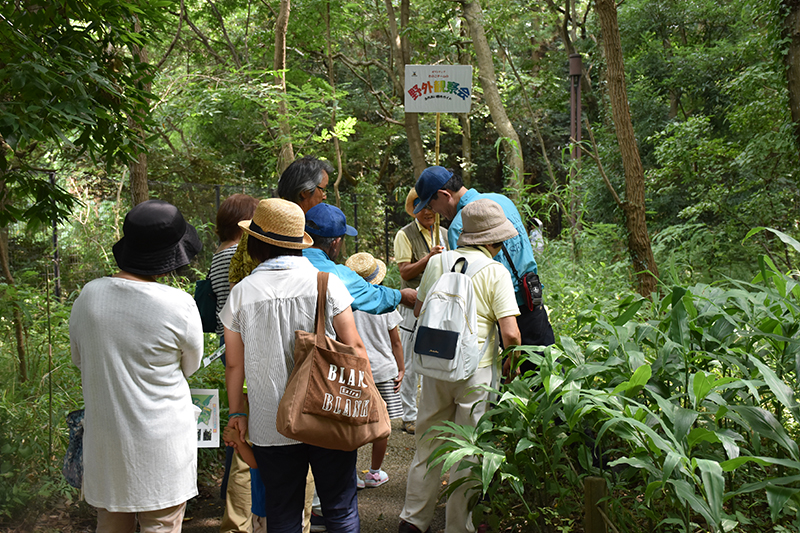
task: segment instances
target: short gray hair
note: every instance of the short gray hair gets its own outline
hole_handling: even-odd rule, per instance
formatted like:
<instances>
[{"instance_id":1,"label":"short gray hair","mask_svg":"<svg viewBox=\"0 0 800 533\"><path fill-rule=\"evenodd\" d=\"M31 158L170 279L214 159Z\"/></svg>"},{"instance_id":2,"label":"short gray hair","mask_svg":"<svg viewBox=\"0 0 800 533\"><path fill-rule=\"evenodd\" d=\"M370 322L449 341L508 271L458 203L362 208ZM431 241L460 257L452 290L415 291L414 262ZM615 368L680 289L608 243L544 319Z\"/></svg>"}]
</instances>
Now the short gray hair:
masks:
<instances>
[{"instance_id":1,"label":"short gray hair","mask_svg":"<svg viewBox=\"0 0 800 533\"><path fill-rule=\"evenodd\" d=\"M308 191L313 191L322 181L323 175L323 171L330 176L333 173L334 169L328 161L319 159L312 156L306 156L293 162L282 174L278 183L277 193L279 197L299 204L301 197L301 193Z\"/></svg>"},{"instance_id":2,"label":"short gray hair","mask_svg":"<svg viewBox=\"0 0 800 533\"><path fill-rule=\"evenodd\" d=\"M323 237L312 235L314 242L313 246L327 252L329 250L332 243L341 236L333 237Z\"/></svg>"}]
</instances>

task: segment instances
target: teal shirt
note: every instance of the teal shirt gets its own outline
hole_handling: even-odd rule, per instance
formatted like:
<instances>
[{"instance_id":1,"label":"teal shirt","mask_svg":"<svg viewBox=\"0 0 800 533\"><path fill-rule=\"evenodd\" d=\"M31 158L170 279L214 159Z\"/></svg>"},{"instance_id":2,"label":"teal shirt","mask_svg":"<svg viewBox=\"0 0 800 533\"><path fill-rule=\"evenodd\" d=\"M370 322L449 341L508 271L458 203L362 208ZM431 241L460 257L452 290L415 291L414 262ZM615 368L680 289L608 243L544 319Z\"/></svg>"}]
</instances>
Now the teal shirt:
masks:
<instances>
[{"instance_id":1,"label":"teal shirt","mask_svg":"<svg viewBox=\"0 0 800 533\"><path fill-rule=\"evenodd\" d=\"M303 255L320 271L334 274L342 281L354 300L351 306L353 310L358 310L372 314L382 314L392 311L399 305L401 297L400 291L379 285L370 284L347 266L337 264L329 258L325 252L317 248L308 248L303 250Z\"/></svg>"},{"instance_id":2,"label":"teal shirt","mask_svg":"<svg viewBox=\"0 0 800 533\"><path fill-rule=\"evenodd\" d=\"M451 249L457 249L457 241L463 230L461 211L466 205L478 199L484 198L492 200L500 205L509 221L511 221L517 231L518 235L507 240L503 243L508 251L519 276L529 272L538 273L537 266L534 258L533 251L520 215L514 203L504 195L493 193L480 193L475 189L470 189L460 198L457 208L457 212L448 229L448 241ZM500 251L494 258L504 265L511 274L517 301L520 306L525 305L525 296L520 287L519 280L514 273L504 253Z\"/></svg>"}]
</instances>

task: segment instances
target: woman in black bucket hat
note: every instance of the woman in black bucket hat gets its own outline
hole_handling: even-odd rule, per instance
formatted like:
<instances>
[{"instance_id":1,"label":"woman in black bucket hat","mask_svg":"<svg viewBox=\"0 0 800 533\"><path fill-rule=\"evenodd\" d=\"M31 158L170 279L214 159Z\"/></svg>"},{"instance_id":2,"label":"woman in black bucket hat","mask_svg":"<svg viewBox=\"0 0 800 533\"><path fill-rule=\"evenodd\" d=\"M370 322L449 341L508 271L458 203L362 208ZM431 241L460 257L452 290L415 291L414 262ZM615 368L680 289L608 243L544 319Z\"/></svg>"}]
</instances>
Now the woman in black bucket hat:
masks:
<instances>
[{"instance_id":1,"label":"woman in black bucket hat","mask_svg":"<svg viewBox=\"0 0 800 533\"><path fill-rule=\"evenodd\" d=\"M126 215L123 227L124 236L112 248L119 270L114 276L93 280L85 286L74 304L70 318L70 337L73 362L80 368L85 406L84 461L83 489L87 502L98 509L98 532L134 532L138 521L142 532L180 531L187 500L196 495L196 421L199 410L192 403L186 378L199 368L203 347L202 325L193 297L183 291L155 282L158 278L189 263L202 247L194 227L188 224L175 206L160 200L150 200L137 205Z\"/></svg>"}]
</instances>

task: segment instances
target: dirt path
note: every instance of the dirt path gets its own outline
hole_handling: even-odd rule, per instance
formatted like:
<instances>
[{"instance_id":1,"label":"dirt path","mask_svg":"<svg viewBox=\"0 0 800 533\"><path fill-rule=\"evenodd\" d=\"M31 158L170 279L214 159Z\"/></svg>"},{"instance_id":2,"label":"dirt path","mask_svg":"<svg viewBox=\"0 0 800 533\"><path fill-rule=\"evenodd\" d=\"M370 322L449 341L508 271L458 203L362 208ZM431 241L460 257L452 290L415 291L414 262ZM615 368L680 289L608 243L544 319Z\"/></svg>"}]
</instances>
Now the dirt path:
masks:
<instances>
[{"instance_id":1,"label":"dirt path","mask_svg":"<svg viewBox=\"0 0 800 533\"><path fill-rule=\"evenodd\" d=\"M389 477L389 481L380 487L373 489L366 489L359 491L358 496L362 533L396 533L399 525L399 515L402 509L405 497L407 472L415 450L414 437L400 430L400 420L395 420L392 425L393 429L383 466ZM203 498L196 498L191 501L186 516L192 518L184 523L183 533L215 533L219 531L219 519L222 513L222 505L217 497L210 502ZM370 468L371 445L359 449L358 466L360 472L366 472ZM434 533L444 531L444 503L439 503L431 529Z\"/></svg>"},{"instance_id":2,"label":"dirt path","mask_svg":"<svg viewBox=\"0 0 800 533\"><path fill-rule=\"evenodd\" d=\"M390 480L379 488L360 490L358 496L362 533L397 533L399 517L405 498L407 471L413 457L415 446L414 437L400 430L400 420L395 420L392 425L393 429L383 466ZM32 525L24 525L4 530L9 533L94 533L96 522L90 507L83 505L58 506L39 516ZM219 498L219 487L200 486L200 495L188 503L183 533L217 533L223 511L222 502ZM431 528L433 533L441 533L444 529L444 504L439 502ZM371 445L359 449L358 466L360 472L366 472L370 467Z\"/></svg>"}]
</instances>

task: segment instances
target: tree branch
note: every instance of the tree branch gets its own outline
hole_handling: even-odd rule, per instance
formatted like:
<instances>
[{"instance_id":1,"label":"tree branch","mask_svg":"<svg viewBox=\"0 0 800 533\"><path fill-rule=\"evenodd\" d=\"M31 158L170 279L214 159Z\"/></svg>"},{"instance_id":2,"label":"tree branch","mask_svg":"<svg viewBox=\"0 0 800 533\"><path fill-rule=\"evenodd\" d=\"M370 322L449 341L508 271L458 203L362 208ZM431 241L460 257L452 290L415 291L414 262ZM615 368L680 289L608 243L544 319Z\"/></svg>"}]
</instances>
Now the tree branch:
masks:
<instances>
[{"instance_id":1,"label":"tree branch","mask_svg":"<svg viewBox=\"0 0 800 533\"><path fill-rule=\"evenodd\" d=\"M188 15L188 11L184 15L187 22L192 29L199 38L206 49L219 63L224 65L228 62L218 54L211 46L206 36L202 32L202 31L193 24Z\"/></svg>"},{"instance_id":2,"label":"tree branch","mask_svg":"<svg viewBox=\"0 0 800 533\"><path fill-rule=\"evenodd\" d=\"M185 11L184 0L180 0L180 11L178 19L179 23L175 36L162 58L158 63L155 68L156 71L159 71L173 50L181 34L184 13Z\"/></svg>"},{"instance_id":3,"label":"tree branch","mask_svg":"<svg viewBox=\"0 0 800 533\"><path fill-rule=\"evenodd\" d=\"M212 0L206 0L211 7L220 25L222 32L237 68L241 68L241 62L238 54L227 33L223 19L216 6Z\"/></svg>"},{"instance_id":4,"label":"tree branch","mask_svg":"<svg viewBox=\"0 0 800 533\"><path fill-rule=\"evenodd\" d=\"M588 118L584 118L587 131L589 134L592 145L593 151L586 153L596 162L599 171L608 189L619 207L624 210L624 205L615 190L608 177L600 160L596 142L593 133L593 131L589 123ZM570 140L574 142L574 138Z\"/></svg>"}]
</instances>

